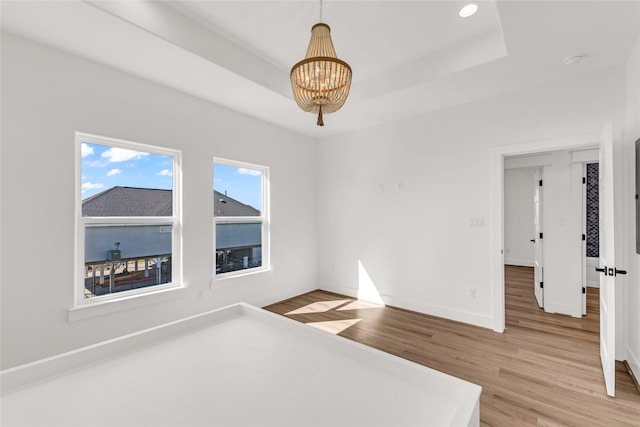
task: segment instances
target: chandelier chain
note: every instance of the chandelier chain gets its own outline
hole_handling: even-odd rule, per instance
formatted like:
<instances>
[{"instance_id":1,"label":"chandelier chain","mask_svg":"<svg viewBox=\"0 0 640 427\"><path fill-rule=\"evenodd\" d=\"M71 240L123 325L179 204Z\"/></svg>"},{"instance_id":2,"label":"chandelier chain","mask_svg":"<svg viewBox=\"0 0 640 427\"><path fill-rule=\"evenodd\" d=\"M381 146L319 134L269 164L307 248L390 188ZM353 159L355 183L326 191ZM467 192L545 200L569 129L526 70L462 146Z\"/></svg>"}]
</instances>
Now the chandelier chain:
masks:
<instances>
[{"instance_id":1,"label":"chandelier chain","mask_svg":"<svg viewBox=\"0 0 640 427\"><path fill-rule=\"evenodd\" d=\"M319 22L322 22L323 6L323 0L320 0L320 4L319 17Z\"/></svg>"}]
</instances>

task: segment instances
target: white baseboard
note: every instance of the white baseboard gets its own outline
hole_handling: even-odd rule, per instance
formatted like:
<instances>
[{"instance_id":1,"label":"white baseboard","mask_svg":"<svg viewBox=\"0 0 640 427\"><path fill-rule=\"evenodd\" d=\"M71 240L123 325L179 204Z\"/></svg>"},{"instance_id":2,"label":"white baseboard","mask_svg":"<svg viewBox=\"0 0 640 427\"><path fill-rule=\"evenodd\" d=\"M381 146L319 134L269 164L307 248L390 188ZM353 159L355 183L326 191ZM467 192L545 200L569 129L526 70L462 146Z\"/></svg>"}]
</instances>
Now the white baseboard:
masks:
<instances>
[{"instance_id":1,"label":"white baseboard","mask_svg":"<svg viewBox=\"0 0 640 427\"><path fill-rule=\"evenodd\" d=\"M529 267L534 267L534 261L530 260L514 259L505 258L504 264L509 265L520 266Z\"/></svg>"},{"instance_id":2,"label":"white baseboard","mask_svg":"<svg viewBox=\"0 0 640 427\"><path fill-rule=\"evenodd\" d=\"M255 298L247 300L248 303L258 307L262 307L276 303L290 298L310 292L317 289L316 285L307 284L309 285L304 285L292 287L275 292Z\"/></svg>"},{"instance_id":3,"label":"white baseboard","mask_svg":"<svg viewBox=\"0 0 640 427\"><path fill-rule=\"evenodd\" d=\"M395 296L381 295L384 302L387 305L447 319L461 322L490 329L493 329L493 318L489 316L484 316L476 314L441 306L410 300ZM340 287L321 285L320 289L340 294L354 298L357 298L357 290L353 288Z\"/></svg>"},{"instance_id":4,"label":"white baseboard","mask_svg":"<svg viewBox=\"0 0 640 427\"><path fill-rule=\"evenodd\" d=\"M627 352L627 362L637 380L640 381L640 357L633 352L631 348L627 347L626 354Z\"/></svg>"},{"instance_id":5,"label":"white baseboard","mask_svg":"<svg viewBox=\"0 0 640 427\"><path fill-rule=\"evenodd\" d=\"M493 329L493 318L489 316L484 316L473 313L453 309L446 307L419 302L396 297L384 296L383 294L383 298L389 305L439 317L447 319L461 322L489 329Z\"/></svg>"},{"instance_id":6,"label":"white baseboard","mask_svg":"<svg viewBox=\"0 0 640 427\"><path fill-rule=\"evenodd\" d=\"M325 284L319 284L318 289L339 294L353 298L358 298L357 293L357 289L346 287L337 286L333 286Z\"/></svg>"}]
</instances>

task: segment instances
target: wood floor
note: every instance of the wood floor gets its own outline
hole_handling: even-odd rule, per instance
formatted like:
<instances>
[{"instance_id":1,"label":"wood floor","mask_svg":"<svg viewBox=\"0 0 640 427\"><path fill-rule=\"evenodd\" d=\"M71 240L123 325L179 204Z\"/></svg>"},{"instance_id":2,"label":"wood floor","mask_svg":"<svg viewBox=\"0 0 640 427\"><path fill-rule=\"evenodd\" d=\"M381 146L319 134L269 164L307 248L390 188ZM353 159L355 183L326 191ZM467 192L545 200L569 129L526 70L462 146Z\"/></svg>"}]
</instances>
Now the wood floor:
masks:
<instances>
[{"instance_id":1,"label":"wood floor","mask_svg":"<svg viewBox=\"0 0 640 427\"><path fill-rule=\"evenodd\" d=\"M533 293L533 273L531 268L507 266L505 273L506 293L506 331L502 334L486 329L392 307L377 307L360 303L351 298L323 291L316 291L268 306L267 310L337 333L342 336L480 385L483 389L481 400L481 425L486 426L640 426L640 397L622 363L618 362L616 377L616 398L609 398L606 394L599 356L599 321L597 289L588 288L588 315L581 319L546 313L537 306Z\"/></svg>"}]
</instances>

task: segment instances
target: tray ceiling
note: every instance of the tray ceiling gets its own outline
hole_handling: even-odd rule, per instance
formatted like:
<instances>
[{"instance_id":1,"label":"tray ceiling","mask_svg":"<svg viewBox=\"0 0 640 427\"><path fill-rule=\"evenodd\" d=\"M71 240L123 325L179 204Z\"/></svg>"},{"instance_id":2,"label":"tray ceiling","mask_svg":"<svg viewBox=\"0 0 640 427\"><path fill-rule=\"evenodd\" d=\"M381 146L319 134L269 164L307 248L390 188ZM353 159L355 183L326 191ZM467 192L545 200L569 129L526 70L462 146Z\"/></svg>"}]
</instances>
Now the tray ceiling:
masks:
<instances>
[{"instance_id":1,"label":"tray ceiling","mask_svg":"<svg viewBox=\"0 0 640 427\"><path fill-rule=\"evenodd\" d=\"M324 1L322 21L330 25L337 55L351 65L354 75L350 98L341 110L325 117L325 128L317 128L314 116L299 110L293 101L289 80L290 67L305 56L311 28L319 19L319 2L302 0L284 1L26 1L2 2L2 30L7 31L75 54L312 137L321 138L422 114L515 90L623 64L637 37L640 25L640 1L479 1L479 13L469 18L459 18L458 11L466 1ZM571 67L564 66L561 59L574 53L587 53L584 62Z\"/></svg>"}]
</instances>

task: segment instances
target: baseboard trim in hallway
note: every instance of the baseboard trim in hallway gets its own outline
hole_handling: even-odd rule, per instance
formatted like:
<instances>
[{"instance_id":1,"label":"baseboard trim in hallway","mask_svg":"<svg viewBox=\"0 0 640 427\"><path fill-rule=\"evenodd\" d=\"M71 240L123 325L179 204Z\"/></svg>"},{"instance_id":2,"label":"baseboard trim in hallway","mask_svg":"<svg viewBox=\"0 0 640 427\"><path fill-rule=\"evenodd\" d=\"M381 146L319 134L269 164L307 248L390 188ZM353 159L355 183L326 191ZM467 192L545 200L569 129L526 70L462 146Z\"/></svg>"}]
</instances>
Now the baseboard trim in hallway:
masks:
<instances>
[{"instance_id":1,"label":"baseboard trim in hallway","mask_svg":"<svg viewBox=\"0 0 640 427\"><path fill-rule=\"evenodd\" d=\"M628 362L626 360L623 362L628 373L637 390L639 395L640 395L640 384L638 380L634 374L632 369Z\"/></svg>"}]
</instances>

